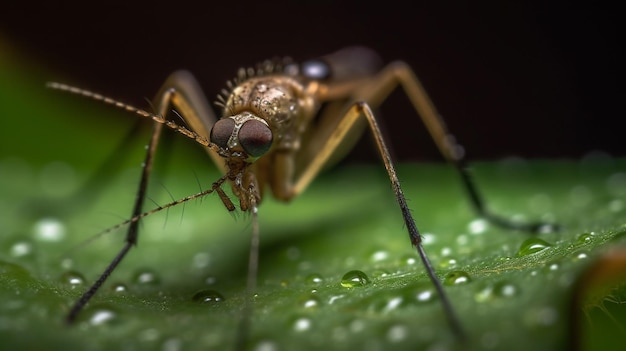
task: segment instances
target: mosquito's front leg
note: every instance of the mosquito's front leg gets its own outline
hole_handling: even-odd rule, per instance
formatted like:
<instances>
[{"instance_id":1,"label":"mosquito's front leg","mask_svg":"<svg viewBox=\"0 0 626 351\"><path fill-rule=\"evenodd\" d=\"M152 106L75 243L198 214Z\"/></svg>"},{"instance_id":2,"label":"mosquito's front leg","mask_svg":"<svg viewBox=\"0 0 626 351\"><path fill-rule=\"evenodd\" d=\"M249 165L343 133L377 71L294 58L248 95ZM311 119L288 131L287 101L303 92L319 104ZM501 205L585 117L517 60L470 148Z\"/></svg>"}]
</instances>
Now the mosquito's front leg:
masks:
<instances>
[{"instance_id":1,"label":"mosquito's front leg","mask_svg":"<svg viewBox=\"0 0 626 351\"><path fill-rule=\"evenodd\" d=\"M210 128L216 119L207 102L197 82L190 73L183 71L178 71L170 75L154 99L155 111L158 116L166 116L171 106L175 108L188 126L202 137L208 139ZM138 228L139 220L129 222L128 229L124 246L95 282L72 307L66 319L68 323L72 323L76 318L78 314L103 284L138 240ZM144 201L158 144L164 124L153 122L153 130L144 161L140 180L134 205L130 218L138 218L142 211ZM211 150L206 148L218 167L224 167L220 157ZM234 210L234 207L226 195L220 196L226 205L230 204Z\"/></svg>"},{"instance_id":2,"label":"mosquito's front leg","mask_svg":"<svg viewBox=\"0 0 626 351\"><path fill-rule=\"evenodd\" d=\"M180 70L171 74L166 80L156 95L153 101L157 108L156 112L162 116L166 116L169 111L170 106L175 109L188 127L199 135L208 140L210 135L211 128L217 119L206 98L199 84L195 78L190 72L184 70ZM209 148L205 148L216 165L221 171L225 172L225 167L223 158Z\"/></svg>"},{"instance_id":3,"label":"mosquito's front leg","mask_svg":"<svg viewBox=\"0 0 626 351\"><path fill-rule=\"evenodd\" d=\"M136 245L138 237L138 221L134 221L129 224L124 246L102 273L99 277L72 307L66 318L67 323L73 323L79 313L104 283L134 245ZM143 165L141 179L139 184L135 201L131 215L131 219L142 213L143 203L146 196L147 187L152 168L154 157L163 126L163 124L154 122L152 135L147 150Z\"/></svg>"}]
</instances>

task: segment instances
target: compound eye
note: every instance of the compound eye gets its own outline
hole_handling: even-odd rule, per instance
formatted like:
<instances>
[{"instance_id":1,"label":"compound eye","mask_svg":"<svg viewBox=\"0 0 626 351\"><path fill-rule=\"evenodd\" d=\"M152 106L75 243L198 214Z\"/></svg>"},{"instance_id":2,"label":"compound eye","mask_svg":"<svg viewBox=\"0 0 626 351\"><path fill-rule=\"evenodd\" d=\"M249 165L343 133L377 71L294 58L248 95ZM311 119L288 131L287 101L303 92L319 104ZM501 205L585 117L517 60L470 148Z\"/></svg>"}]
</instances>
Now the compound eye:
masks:
<instances>
[{"instance_id":1,"label":"compound eye","mask_svg":"<svg viewBox=\"0 0 626 351\"><path fill-rule=\"evenodd\" d=\"M210 133L210 141L215 144L224 149L228 149L228 142L234 130L235 126L235 122L230 118L225 118L217 121L213 126Z\"/></svg>"},{"instance_id":2,"label":"compound eye","mask_svg":"<svg viewBox=\"0 0 626 351\"><path fill-rule=\"evenodd\" d=\"M269 150L272 144L273 138L272 132L266 124L256 120L249 120L242 125L238 134L239 141L242 147L250 157L259 157Z\"/></svg>"}]
</instances>

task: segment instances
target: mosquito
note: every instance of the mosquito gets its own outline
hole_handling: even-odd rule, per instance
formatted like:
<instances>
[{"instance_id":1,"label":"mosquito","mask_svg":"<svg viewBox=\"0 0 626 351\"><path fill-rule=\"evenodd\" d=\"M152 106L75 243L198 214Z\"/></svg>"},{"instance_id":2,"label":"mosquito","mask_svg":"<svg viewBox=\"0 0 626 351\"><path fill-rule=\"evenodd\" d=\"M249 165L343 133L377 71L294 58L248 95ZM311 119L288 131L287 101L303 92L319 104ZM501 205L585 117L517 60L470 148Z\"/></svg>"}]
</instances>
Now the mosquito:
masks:
<instances>
[{"instance_id":1,"label":"mosquito","mask_svg":"<svg viewBox=\"0 0 626 351\"><path fill-rule=\"evenodd\" d=\"M128 225L124 246L90 287L73 305L66 317L68 324L73 322L138 240L138 224L141 218L165 209L215 192L228 211L236 211L236 206L222 188L229 183L241 211L250 212L252 221L247 280L247 292L250 297L256 290L259 252L258 208L268 187L276 199L288 201L303 192L321 170L346 155L362 133L369 128L385 167L411 242L440 298L442 308L450 328L460 341L466 338L463 327L424 249L421 236L405 197L387 145L373 110L379 107L396 87L401 86L445 159L456 169L477 215L505 228L538 232L545 223L519 223L494 214L488 210L471 176L464 158L464 149L450 132L414 72L405 62L396 61L384 66L377 53L366 47L348 47L322 57L298 63L288 58L267 60L253 67L240 69L236 75L217 96L216 104L220 109L221 119L214 113L194 76L186 70L177 71L169 76L152 101L156 112L151 113L93 92L59 83L47 83L51 88L85 96L126 110L153 121L153 130L144 161L135 203L130 218L110 230ZM192 139L204 147L223 175L208 189L145 212L143 206L155 154L164 126ZM184 123L165 118L172 109ZM246 333L246 322L240 327Z\"/></svg>"}]
</instances>

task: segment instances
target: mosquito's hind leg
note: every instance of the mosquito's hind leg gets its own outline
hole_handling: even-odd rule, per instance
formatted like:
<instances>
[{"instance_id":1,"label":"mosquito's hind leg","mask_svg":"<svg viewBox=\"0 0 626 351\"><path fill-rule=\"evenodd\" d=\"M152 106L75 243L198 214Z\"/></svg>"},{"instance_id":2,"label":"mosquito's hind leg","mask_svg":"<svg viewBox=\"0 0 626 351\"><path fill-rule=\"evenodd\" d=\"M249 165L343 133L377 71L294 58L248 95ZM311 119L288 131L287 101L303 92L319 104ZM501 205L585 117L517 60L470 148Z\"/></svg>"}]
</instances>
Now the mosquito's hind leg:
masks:
<instances>
[{"instance_id":1,"label":"mosquito's hind leg","mask_svg":"<svg viewBox=\"0 0 626 351\"><path fill-rule=\"evenodd\" d=\"M471 202L478 215L497 225L505 228L537 232L544 230L557 230L557 225L541 222L519 222L493 213L488 209L482 196L472 177L465 158L464 148L457 142L455 137L449 132L443 119L440 115L417 77L409 66L403 62L398 61L388 65L366 85L355 93L355 100L366 101L373 108L378 107L397 85L401 85L416 110L424 123L438 148L446 160L452 164L459 174Z\"/></svg>"}]
</instances>

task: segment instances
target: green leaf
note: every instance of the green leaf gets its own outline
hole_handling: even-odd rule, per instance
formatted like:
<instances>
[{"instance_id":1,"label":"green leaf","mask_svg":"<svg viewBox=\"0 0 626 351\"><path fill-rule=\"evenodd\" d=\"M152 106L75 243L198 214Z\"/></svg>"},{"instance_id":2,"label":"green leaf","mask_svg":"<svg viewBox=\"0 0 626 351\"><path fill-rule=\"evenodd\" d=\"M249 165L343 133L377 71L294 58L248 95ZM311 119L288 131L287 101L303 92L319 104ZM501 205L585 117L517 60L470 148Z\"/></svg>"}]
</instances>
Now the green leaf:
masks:
<instances>
[{"instance_id":1,"label":"green leaf","mask_svg":"<svg viewBox=\"0 0 626 351\"><path fill-rule=\"evenodd\" d=\"M266 196L260 208L261 247L258 285L250 318L249 350L333 349L393 350L440 349L549 350L566 349L579 339L569 329L580 319L584 349L615 349L626 320L624 283L619 278L578 305L573 295L591 288L578 278L610 250L622 249L626 225L626 160L597 155L580 160L523 160L518 158L473 164L474 177L493 212L519 220L541 220L558 223L562 230L535 235L498 228L475 216L453 169L444 164L400 164L397 171L425 242L426 250L469 337L466 344L459 343L451 333L439 301L409 240L384 170L381 165L353 165L324 172L299 198L286 205ZM0 210L3 233L0 237L0 337L1 349L168 350L233 349L246 299L247 259L251 229L249 215L229 214L215 195L147 217L142 224L138 248L134 248L81 314L78 323L69 327L62 322L70 307L106 267L124 243L124 228L102 235L98 233L123 221L131 212L147 130L140 131L133 146L116 151L112 162L105 162L137 117L73 96L44 89L44 75L26 76L12 63L0 62L0 106L5 126L0 131ZM162 149L169 156L160 158L146 207L157 206L207 188L219 175L201 149L188 140L175 136ZM367 275L366 284L341 284L345 274L356 271Z\"/></svg>"}]
</instances>

